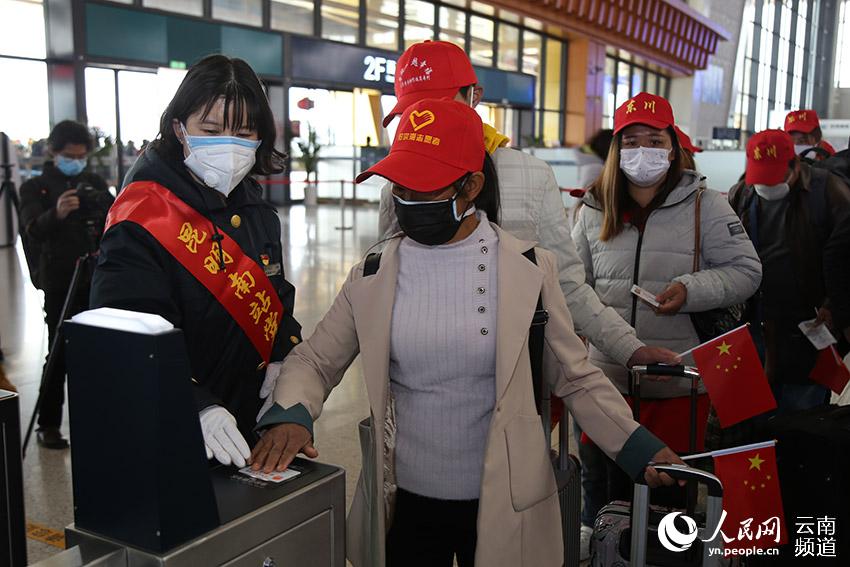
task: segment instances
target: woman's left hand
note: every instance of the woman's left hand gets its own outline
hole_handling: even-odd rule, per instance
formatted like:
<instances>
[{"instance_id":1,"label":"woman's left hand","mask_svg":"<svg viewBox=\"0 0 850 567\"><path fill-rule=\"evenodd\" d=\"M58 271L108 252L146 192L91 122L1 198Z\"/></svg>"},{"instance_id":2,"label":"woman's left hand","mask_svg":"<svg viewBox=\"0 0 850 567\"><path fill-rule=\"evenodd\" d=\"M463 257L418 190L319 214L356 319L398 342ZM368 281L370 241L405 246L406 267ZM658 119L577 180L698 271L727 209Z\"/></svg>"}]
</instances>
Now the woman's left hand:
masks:
<instances>
[{"instance_id":1,"label":"woman's left hand","mask_svg":"<svg viewBox=\"0 0 850 567\"><path fill-rule=\"evenodd\" d=\"M657 313L665 315L676 315L684 305L687 299L688 292L686 286L679 282L673 282L660 294L655 298L661 305L656 310Z\"/></svg>"}]
</instances>

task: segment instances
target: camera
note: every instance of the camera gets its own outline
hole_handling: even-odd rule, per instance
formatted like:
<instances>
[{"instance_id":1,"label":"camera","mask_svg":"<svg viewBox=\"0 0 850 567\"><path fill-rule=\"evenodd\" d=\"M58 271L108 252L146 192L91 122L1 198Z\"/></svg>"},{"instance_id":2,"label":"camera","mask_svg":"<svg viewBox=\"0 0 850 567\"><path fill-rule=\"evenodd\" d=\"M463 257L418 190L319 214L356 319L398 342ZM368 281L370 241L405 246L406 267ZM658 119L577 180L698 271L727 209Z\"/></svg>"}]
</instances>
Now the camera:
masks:
<instances>
[{"instance_id":1,"label":"camera","mask_svg":"<svg viewBox=\"0 0 850 567\"><path fill-rule=\"evenodd\" d=\"M76 192L80 202L80 206L78 210L79 218L85 221L90 220L94 221L105 218L108 210L111 204L111 199L108 193L97 189L88 183L82 182L77 185Z\"/></svg>"}]
</instances>

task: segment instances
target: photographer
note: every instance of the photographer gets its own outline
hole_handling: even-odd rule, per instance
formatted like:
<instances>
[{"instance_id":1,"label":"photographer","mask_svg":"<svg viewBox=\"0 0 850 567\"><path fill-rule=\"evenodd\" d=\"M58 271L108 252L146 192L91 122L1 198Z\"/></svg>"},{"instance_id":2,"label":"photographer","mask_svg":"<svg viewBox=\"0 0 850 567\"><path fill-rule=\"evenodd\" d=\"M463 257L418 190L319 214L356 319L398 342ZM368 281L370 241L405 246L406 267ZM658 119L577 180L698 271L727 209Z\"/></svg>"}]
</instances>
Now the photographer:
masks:
<instances>
[{"instance_id":1,"label":"photographer","mask_svg":"<svg viewBox=\"0 0 850 567\"><path fill-rule=\"evenodd\" d=\"M34 285L45 292L44 310L51 345L57 329L62 308L69 290L77 259L97 250L103 229L107 212L113 200L107 189L106 182L99 176L85 171L88 154L93 150L93 141L86 126L78 122L61 121L51 132L48 138L48 151L53 160L45 162L42 175L32 178L21 186L21 201L20 220L27 257L33 259L35 266L30 266ZM65 365L63 356L59 352L50 376L45 376L38 425L38 441L41 446L53 449L66 449L69 443L60 434L64 396ZM87 308L91 276L90 270L85 270L69 306L68 317Z\"/></svg>"}]
</instances>

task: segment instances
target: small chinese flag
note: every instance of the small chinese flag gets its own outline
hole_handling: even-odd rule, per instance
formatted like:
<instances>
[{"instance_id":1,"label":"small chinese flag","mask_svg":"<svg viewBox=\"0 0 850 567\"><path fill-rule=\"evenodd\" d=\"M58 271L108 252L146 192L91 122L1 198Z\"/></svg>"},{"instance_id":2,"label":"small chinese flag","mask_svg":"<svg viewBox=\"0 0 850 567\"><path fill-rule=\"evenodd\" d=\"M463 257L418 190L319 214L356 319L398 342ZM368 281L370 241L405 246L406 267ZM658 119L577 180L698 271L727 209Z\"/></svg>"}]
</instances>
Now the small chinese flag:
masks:
<instances>
[{"instance_id":1,"label":"small chinese flag","mask_svg":"<svg viewBox=\"0 0 850 567\"><path fill-rule=\"evenodd\" d=\"M785 526L781 494L777 470L775 449L771 442L768 446L714 457L715 472L723 484L723 508L727 515L721 528L724 536L724 546L728 549L765 548L778 546L788 542L788 537Z\"/></svg>"},{"instance_id":2,"label":"small chinese flag","mask_svg":"<svg viewBox=\"0 0 850 567\"><path fill-rule=\"evenodd\" d=\"M817 358L816 363L809 376L811 380L829 388L838 395L841 395L850 378L850 371L838 354L834 346L830 346L820 351Z\"/></svg>"},{"instance_id":3,"label":"small chinese flag","mask_svg":"<svg viewBox=\"0 0 850 567\"><path fill-rule=\"evenodd\" d=\"M725 428L757 415L776 408L776 403L772 393L747 326L743 326L695 348L692 353L721 425Z\"/></svg>"}]
</instances>

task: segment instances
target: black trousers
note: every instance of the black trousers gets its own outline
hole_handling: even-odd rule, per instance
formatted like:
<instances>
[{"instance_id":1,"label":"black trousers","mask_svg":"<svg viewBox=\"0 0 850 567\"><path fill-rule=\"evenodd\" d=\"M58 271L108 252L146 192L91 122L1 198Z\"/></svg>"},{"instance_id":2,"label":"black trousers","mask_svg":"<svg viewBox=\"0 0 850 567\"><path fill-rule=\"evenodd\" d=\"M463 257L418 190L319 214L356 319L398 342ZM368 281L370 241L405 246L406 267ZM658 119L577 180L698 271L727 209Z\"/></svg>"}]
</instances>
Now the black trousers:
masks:
<instances>
[{"instance_id":1,"label":"black trousers","mask_svg":"<svg viewBox=\"0 0 850 567\"><path fill-rule=\"evenodd\" d=\"M386 567L452 567L456 555L458 567L473 567L475 554L477 535L476 523L478 511L478 500L452 501L434 499L414 494L398 488L395 511L392 525L386 539Z\"/></svg>"},{"instance_id":2,"label":"black trousers","mask_svg":"<svg viewBox=\"0 0 850 567\"><path fill-rule=\"evenodd\" d=\"M64 402L64 390L66 369L65 365L64 344L61 340L57 347L56 359L51 374L44 377L44 386L38 420L38 428L57 428L61 426L62 420L62 409ZM61 311L66 297L67 290L46 290L44 306L46 323L48 327L48 348L51 348L60 322ZM72 301L66 316L68 318L88 308L89 284L79 286L77 294Z\"/></svg>"}]
</instances>

